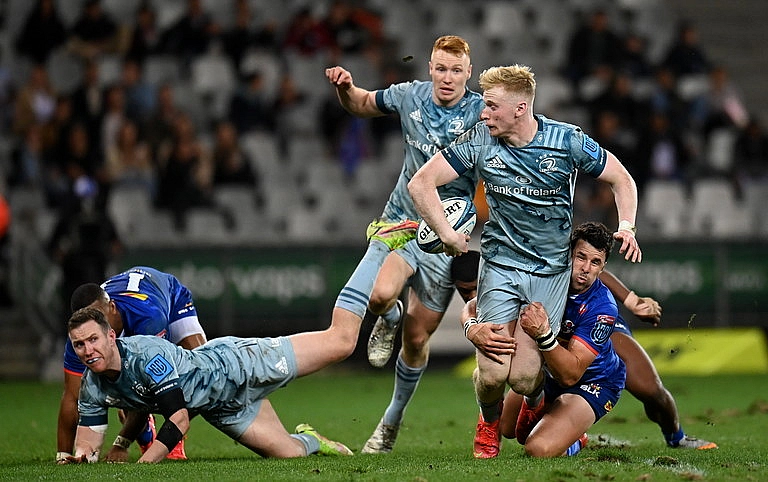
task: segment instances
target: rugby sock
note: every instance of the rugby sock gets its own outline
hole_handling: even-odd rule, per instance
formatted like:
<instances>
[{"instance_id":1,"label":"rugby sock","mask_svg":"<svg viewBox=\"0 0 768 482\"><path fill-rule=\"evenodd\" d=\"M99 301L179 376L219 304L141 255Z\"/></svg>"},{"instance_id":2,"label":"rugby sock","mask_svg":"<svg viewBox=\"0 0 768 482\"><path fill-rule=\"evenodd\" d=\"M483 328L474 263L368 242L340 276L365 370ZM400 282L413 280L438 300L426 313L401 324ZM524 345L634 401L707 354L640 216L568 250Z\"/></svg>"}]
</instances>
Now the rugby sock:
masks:
<instances>
[{"instance_id":1,"label":"rugby sock","mask_svg":"<svg viewBox=\"0 0 768 482\"><path fill-rule=\"evenodd\" d=\"M315 437L311 435L307 434L290 434L291 437L296 439L300 441L304 447L307 455L314 454L320 450L320 441Z\"/></svg>"},{"instance_id":2,"label":"rugby sock","mask_svg":"<svg viewBox=\"0 0 768 482\"><path fill-rule=\"evenodd\" d=\"M404 412L418 385L422 374L426 371L427 364L421 367L415 368L407 366L400 354L396 361L395 373L396 375L393 396L391 401L384 414L383 419L384 424L397 426L401 423Z\"/></svg>"},{"instance_id":3,"label":"rugby sock","mask_svg":"<svg viewBox=\"0 0 768 482\"><path fill-rule=\"evenodd\" d=\"M502 399L500 398L492 403L487 404L479 400L477 401L482 415L483 420L487 423L492 423L499 419L501 414L501 403Z\"/></svg>"},{"instance_id":4,"label":"rugby sock","mask_svg":"<svg viewBox=\"0 0 768 482\"><path fill-rule=\"evenodd\" d=\"M678 446L680 441L686 436L682 427L680 425L678 431L674 433L663 433L665 439L667 443L670 447L674 447Z\"/></svg>"},{"instance_id":5,"label":"rugby sock","mask_svg":"<svg viewBox=\"0 0 768 482\"><path fill-rule=\"evenodd\" d=\"M396 326L401 316L401 312L398 303L395 303L393 307L381 316L385 320L387 324L390 328Z\"/></svg>"},{"instance_id":6,"label":"rugby sock","mask_svg":"<svg viewBox=\"0 0 768 482\"><path fill-rule=\"evenodd\" d=\"M379 271L386 257L389 253L389 248L383 243L374 239L369 245L367 250L357 267L342 290L337 298L335 306L345 309L357 315L361 318L364 318L372 290Z\"/></svg>"},{"instance_id":7,"label":"rugby sock","mask_svg":"<svg viewBox=\"0 0 768 482\"><path fill-rule=\"evenodd\" d=\"M541 402L544 395L543 387L543 383L533 391L531 394L524 396L525 402L529 408L534 409L539 406Z\"/></svg>"},{"instance_id":8,"label":"rugby sock","mask_svg":"<svg viewBox=\"0 0 768 482\"><path fill-rule=\"evenodd\" d=\"M147 423L142 431L138 436L136 440L137 443L142 446L145 446L153 442L154 438L154 434L150 425Z\"/></svg>"},{"instance_id":9,"label":"rugby sock","mask_svg":"<svg viewBox=\"0 0 768 482\"><path fill-rule=\"evenodd\" d=\"M566 450L565 455L568 456L573 456L579 453L582 448L580 440L577 440Z\"/></svg>"}]
</instances>

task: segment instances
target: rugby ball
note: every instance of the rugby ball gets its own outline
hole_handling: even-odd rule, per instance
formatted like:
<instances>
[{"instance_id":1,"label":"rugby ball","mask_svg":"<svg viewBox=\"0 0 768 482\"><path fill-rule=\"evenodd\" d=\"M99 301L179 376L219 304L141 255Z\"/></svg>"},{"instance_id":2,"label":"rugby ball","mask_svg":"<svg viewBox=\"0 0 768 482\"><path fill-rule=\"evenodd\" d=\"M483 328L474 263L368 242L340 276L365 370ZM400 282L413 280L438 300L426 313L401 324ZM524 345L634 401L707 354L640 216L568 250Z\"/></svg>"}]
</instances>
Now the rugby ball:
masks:
<instances>
[{"instance_id":1,"label":"rugby ball","mask_svg":"<svg viewBox=\"0 0 768 482\"><path fill-rule=\"evenodd\" d=\"M476 223L476 210L474 205L469 199L461 197L451 197L441 201L446 219L453 229L468 235L472 232ZM443 252L443 243L426 222L422 220L418 226L416 237L419 248L425 252L434 254Z\"/></svg>"}]
</instances>

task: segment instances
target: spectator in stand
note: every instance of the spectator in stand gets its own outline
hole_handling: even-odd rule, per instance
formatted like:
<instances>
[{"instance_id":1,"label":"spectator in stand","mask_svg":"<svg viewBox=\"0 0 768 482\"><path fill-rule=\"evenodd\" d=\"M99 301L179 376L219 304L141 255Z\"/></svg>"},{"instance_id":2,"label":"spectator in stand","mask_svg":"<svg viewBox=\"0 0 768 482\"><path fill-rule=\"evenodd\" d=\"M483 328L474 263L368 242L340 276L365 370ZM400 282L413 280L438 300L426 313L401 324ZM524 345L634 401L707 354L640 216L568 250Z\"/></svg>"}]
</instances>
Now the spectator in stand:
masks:
<instances>
[{"instance_id":1,"label":"spectator in stand","mask_svg":"<svg viewBox=\"0 0 768 482\"><path fill-rule=\"evenodd\" d=\"M198 139L191 120L186 116L181 116L177 119L174 139L168 159L161 167L159 181L157 203L158 207L171 210L177 229L186 229L186 215L189 208L200 206L212 206L211 194L212 182L212 173L210 157Z\"/></svg>"},{"instance_id":2,"label":"spectator in stand","mask_svg":"<svg viewBox=\"0 0 768 482\"><path fill-rule=\"evenodd\" d=\"M639 191L649 179L669 179L681 181L687 183L691 180L689 171L693 164L694 156L678 131L672 128L669 118L663 113L654 111L651 115L647 129L641 134L637 147L637 157L638 161L636 171L638 175L636 181Z\"/></svg>"},{"instance_id":3,"label":"spectator in stand","mask_svg":"<svg viewBox=\"0 0 768 482\"><path fill-rule=\"evenodd\" d=\"M17 52L38 64L44 64L53 50L65 44L67 39L66 29L58 14L54 0L38 0L27 17L21 30L16 38L15 47Z\"/></svg>"},{"instance_id":4,"label":"spectator in stand","mask_svg":"<svg viewBox=\"0 0 768 482\"><path fill-rule=\"evenodd\" d=\"M107 153L115 144L120 127L128 120L126 105L125 91L122 85L115 84L108 87L105 94L104 108L101 119L101 141L99 154L102 158L106 157Z\"/></svg>"},{"instance_id":5,"label":"spectator in stand","mask_svg":"<svg viewBox=\"0 0 768 482\"><path fill-rule=\"evenodd\" d=\"M113 186L135 186L145 189L150 198L155 197L156 177L155 167L150 155L148 144L139 138L139 132L135 123L127 119L119 128L115 144L107 150L105 166L107 182Z\"/></svg>"},{"instance_id":6,"label":"spectator in stand","mask_svg":"<svg viewBox=\"0 0 768 482\"><path fill-rule=\"evenodd\" d=\"M17 187L43 188L48 198L56 198L55 191L64 191L66 186L55 186L55 183L50 184L48 179L62 178L60 173L56 177L56 172L48 172L56 166L46 157L42 137L42 128L38 125L32 125L27 131L23 139L14 149L11 156L12 164L7 181L10 186Z\"/></svg>"},{"instance_id":7,"label":"spectator in stand","mask_svg":"<svg viewBox=\"0 0 768 482\"><path fill-rule=\"evenodd\" d=\"M677 35L675 40L666 53L662 62L662 66L668 69L678 78L683 76L705 74L710 70L711 64L699 42L698 30L691 21L684 20L679 22L677 29Z\"/></svg>"},{"instance_id":8,"label":"spectator in stand","mask_svg":"<svg viewBox=\"0 0 768 482\"><path fill-rule=\"evenodd\" d=\"M194 59L207 51L210 43L219 33L219 26L203 8L201 0L187 0L187 7L184 15L180 18L167 30L162 34L161 43L163 52L178 57L188 66Z\"/></svg>"},{"instance_id":9,"label":"spectator in stand","mask_svg":"<svg viewBox=\"0 0 768 482\"><path fill-rule=\"evenodd\" d=\"M2 61L2 52L0 52L0 134L4 134L8 128L12 125L14 113L13 106L16 94L16 85L10 69Z\"/></svg>"},{"instance_id":10,"label":"spectator in stand","mask_svg":"<svg viewBox=\"0 0 768 482\"><path fill-rule=\"evenodd\" d=\"M144 0L139 7L137 11L136 18L131 30L126 57L137 62L142 65L148 56L159 53L160 45L161 33L157 25L156 17L156 13L152 5L148 0Z\"/></svg>"},{"instance_id":11,"label":"spectator in stand","mask_svg":"<svg viewBox=\"0 0 768 482\"><path fill-rule=\"evenodd\" d=\"M232 122L224 121L218 123L215 132L215 141L212 154L214 166L214 175L213 182L214 186L231 185L244 185L258 190L259 176L253 168L250 157L239 147L237 132Z\"/></svg>"},{"instance_id":12,"label":"spectator in stand","mask_svg":"<svg viewBox=\"0 0 768 482\"><path fill-rule=\"evenodd\" d=\"M43 65L37 64L32 67L27 81L17 93L14 111L13 125L12 126L14 134L23 137L33 124L43 125L53 117L56 103L56 94L49 80L48 73Z\"/></svg>"},{"instance_id":13,"label":"spectator in stand","mask_svg":"<svg viewBox=\"0 0 768 482\"><path fill-rule=\"evenodd\" d=\"M611 112L619 119L619 128L623 131L630 132L646 122L647 114L646 106L635 98L633 91L633 78L626 72L614 71L610 84L606 90L590 102L591 125L596 129L599 115L604 112Z\"/></svg>"},{"instance_id":14,"label":"spectator in stand","mask_svg":"<svg viewBox=\"0 0 768 482\"><path fill-rule=\"evenodd\" d=\"M283 49L290 52L293 51L305 56L312 56L320 52L330 49L333 45L333 37L324 24L316 19L310 7L302 7L291 18L285 30L285 34L282 43Z\"/></svg>"},{"instance_id":15,"label":"spectator in stand","mask_svg":"<svg viewBox=\"0 0 768 482\"><path fill-rule=\"evenodd\" d=\"M742 129L746 127L749 121L749 115L744 102L740 93L730 78L727 70L721 66L714 66L708 74L709 80L708 90L698 99L694 100L694 115L697 119L702 121L703 133L706 139L712 131L721 128L731 128Z\"/></svg>"},{"instance_id":16,"label":"spectator in stand","mask_svg":"<svg viewBox=\"0 0 768 482\"><path fill-rule=\"evenodd\" d=\"M224 51L228 57L232 60L234 67L239 70L241 67L241 61L253 43L255 33L252 26L253 18L251 10L247 0L236 0L235 7L235 20L232 28L224 31L221 36Z\"/></svg>"},{"instance_id":17,"label":"spectator in stand","mask_svg":"<svg viewBox=\"0 0 768 482\"><path fill-rule=\"evenodd\" d=\"M157 95L155 87L143 80L143 72L141 64L137 61L129 58L123 61L121 82L125 94L126 110L126 115L131 119L140 123L146 121L156 109Z\"/></svg>"},{"instance_id":18,"label":"spectator in stand","mask_svg":"<svg viewBox=\"0 0 768 482\"><path fill-rule=\"evenodd\" d=\"M624 36L617 70L628 73L634 79L645 79L651 77L653 73L653 67L648 57L646 39L634 32L630 32Z\"/></svg>"},{"instance_id":19,"label":"spectator in stand","mask_svg":"<svg viewBox=\"0 0 768 482\"><path fill-rule=\"evenodd\" d=\"M272 112L275 112L275 131L277 138L279 152L281 156L286 157L289 155L289 144L296 130L294 125L295 115L295 109L308 100L303 92L299 91L293 79L290 74L285 74L281 79L277 98L274 102Z\"/></svg>"},{"instance_id":20,"label":"spectator in stand","mask_svg":"<svg viewBox=\"0 0 768 482\"><path fill-rule=\"evenodd\" d=\"M106 53L115 53L119 51L120 38L117 24L105 13L99 0L86 0L81 14L71 29L68 46L73 53L85 59L95 59Z\"/></svg>"},{"instance_id":21,"label":"spectator in stand","mask_svg":"<svg viewBox=\"0 0 768 482\"><path fill-rule=\"evenodd\" d=\"M620 60L621 56L621 39L611 28L607 11L600 9L596 9L589 14L587 21L582 23L576 30L569 41L565 69L565 76L571 81L574 94L578 99L582 80L592 76L603 78L607 77Z\"/></svg>"},{"instance_id":22,"label":"spectator in stand","mask_svg":"<svg viewBox=\"0 0 768 482\"><path fill-rule=\"evenodd\" d=\"M229 115L229 120L233 123L239 134L243 134L255 131L274 131L274 113L266 96L263 76L260 72L255 71L246 75L244 81L236 91L231 100Z\"/></svg>"},{"instance_id":23,"label":"spectator in stand","mask_svg":"<svg viewBox=\"0 0 768 482\"><path fill-rule=\"evenodd\" d=\"M668 68L664 67L658 67L655 72L653 88L649 99L651 114L661 114L667 118L671 129L679 134L688 129L691 123L691 110L688 102L682 98L677 89L677 78L673 72Z\"/></svg>"},{"instance_id":24,"label":"spectator in stand","mask_svg":"<svg viewBox=\"0 0 768 482\"><path fill-rule=\"evenodd\" d=\"M332 39L332 46L334 57L338 61L345 55L350 55L368 54L370 59L378 63L378 51L382 37L382 22L381 17L359 5L353 5L349 0L333 0L328 13L322 23Z\"/></svg>"},{"instance_id":25,"label":"spectator in stand","mask_svg":"<svg viewBox=\"0 0 768 482\"><path fill-rule=\"evenodd\" d=\"M768 182L768 134L759 119L752 117L744 129L740 131L735 143L734 150L736 162L734 168L740 186L749 181Z\"/></svg>"},{"instance_id":26,"label":"spectator in stand","mask_svg":"<svg viewBox=\"0 0 768 482\"><path fill-rule=\"evenodd\" d=\"M59 167L64 174L67 187L70 192L76 180L84 176L102 181L102 187L106 188L101 177L103 164L99 151L92 146L92 141L85 126L80 123L75 123L69 131L65 149L58 161ZM105 204L107 189L101 189L97 201ZM58 199L56 206L73 199Z\"/></svg>"},{"instance_id":27,"label":"spectator in stand","mask_svg":"<svg viewBox=\"0 0 768 482\"><path fill-rule=\"evenodd\" d=\"M86 127L91 138L98 145L101 134L100 130L104 99L104 90L101 85L100 80L100 70L98 62L92 59L85 61L85 67L82 80L71 95L73 106L73 114L76 120L83 123Z\"/></svg>"},{"instance_id":28,"label":"spectator in stand","mask_svg":"<svg viewBox=\"0 0 768 482\"><path fill-rule=\"evenodd\" d=\"M174 127L177 120L182 114L178 108L175 101L173 88L171 84L166 83L161 85L158 90L156 109L150 117L143 125L143 136L146 140L149 146L152 158L158 160L162 158L166 149L164 146L168 145L172 142L174 131Z\"/></svg>"}]
</instances>

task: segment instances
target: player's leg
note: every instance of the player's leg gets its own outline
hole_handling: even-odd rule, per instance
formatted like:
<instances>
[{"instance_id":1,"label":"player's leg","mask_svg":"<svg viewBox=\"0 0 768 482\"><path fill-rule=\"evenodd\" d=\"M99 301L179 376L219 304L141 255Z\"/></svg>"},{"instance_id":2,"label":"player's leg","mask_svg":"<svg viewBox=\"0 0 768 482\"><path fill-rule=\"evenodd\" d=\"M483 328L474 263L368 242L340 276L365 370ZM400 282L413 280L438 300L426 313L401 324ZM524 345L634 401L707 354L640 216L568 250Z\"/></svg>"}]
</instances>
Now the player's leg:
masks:
<instances>
[{"instance_id":1,"label":"player's leg","mask_svg":"<svg viewBox=\"0 0 768 482\"><path fill-rule=\"evenodd\" d=\"M351 451L340 443L331 441L321 436L313 430L297 434L289 434L284 427L268 399L263 399L258 413L246 430L237 440L246 447L264 457L285 458L301 457L322 451L330 455L329 446L337 445L339 455L351 455Z\"/></svg>"},{"instance_id":2,"label":"player's leg","mask_svg":"<svg viewBox=\"0 0 768 482\"><path fill-rule=\"evenodd\" d=\"M578 395L570 393L564 393L555 399L547 409L539 422L532 430L525 443L525 451L527 455L534 457L555 457L564 455L569 448L582 437L595 421L595 415L591 406L585 399Z\"/></svg>"},{"instance_id":3,"label":"player's leg","mask_svg":"<svg viewBox=\"0 0 768 482\"><path fill-rule=\"evenodd\" d=\"M398 299L410 277L414 274L414 270L398 252L391 252L387 257L378 274L369 303L369 309L375 314L379 315L368 340L367 351L369 361L373 367L382 367L387 363L392 354L396 334L401 321L404 315L404 307L402 303L398 303Z\"/></svg>"},{"instance_id":4,"label":"player's leg","mask_svg":"<svg viewBox=\"0 0 768 482\"><path fill-rule=\"evenodd\" d=\"M512 439L516 436L515 432L518 416L523 400L523 396L517 393L512 390L508 390L504 399L502 413L500 421L500 432L505 438Z\"/></svg>"}]
</instances>

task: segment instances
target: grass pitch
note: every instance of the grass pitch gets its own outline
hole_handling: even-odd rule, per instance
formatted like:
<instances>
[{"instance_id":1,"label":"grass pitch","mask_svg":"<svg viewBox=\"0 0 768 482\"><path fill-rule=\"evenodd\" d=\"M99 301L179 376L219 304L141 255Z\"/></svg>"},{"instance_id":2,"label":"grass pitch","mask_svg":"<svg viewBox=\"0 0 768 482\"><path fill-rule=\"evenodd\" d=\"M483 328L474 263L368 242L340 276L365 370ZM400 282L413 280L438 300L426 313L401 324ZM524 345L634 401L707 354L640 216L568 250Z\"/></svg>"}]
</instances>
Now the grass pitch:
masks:
<instances>
[{"instance_id":1,"label":"grass pitch","mask_svg":"<svg viewBox=\"0 0 768 482\"><path fill-rule=\"evenodd\" d=\"M310 422L325 436L344 442L357 453L354 457L332 458L317 456L287 460L262 459L224 436L200 418L193 420L186 447L189 462L166 461L156 465L115 465L103 463L79 466L54 465L56 421L61 386L26 382L0 382L0 480L141 480L388 481L470 481L479 480L558 481L669 480L768 481L768 379L765 375L696 377L666 376L664 381L677 400L684 428L689 434L717 442L721 448L708 451L667 449L657 426L646 419L641 404L625 392L616 409L590 430L590 445L576 457L539 460L528 458L516 442L504 439L500 456L493 460L474 460L470 454L477 415L470 379L456 377L451 371L435 369L427 371L409 409L392 455L362 455L358 452L375 426L391 396L393 374L390 369L349 371L337 367L296 381L270 397L288 430L302 422ZM114 415L106 439L112 441L119 427ZM136 445L131 448L132 461L139 457ZM597 442L600 434L607 442Z\"/></svg>"}]
</instances>

